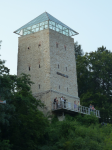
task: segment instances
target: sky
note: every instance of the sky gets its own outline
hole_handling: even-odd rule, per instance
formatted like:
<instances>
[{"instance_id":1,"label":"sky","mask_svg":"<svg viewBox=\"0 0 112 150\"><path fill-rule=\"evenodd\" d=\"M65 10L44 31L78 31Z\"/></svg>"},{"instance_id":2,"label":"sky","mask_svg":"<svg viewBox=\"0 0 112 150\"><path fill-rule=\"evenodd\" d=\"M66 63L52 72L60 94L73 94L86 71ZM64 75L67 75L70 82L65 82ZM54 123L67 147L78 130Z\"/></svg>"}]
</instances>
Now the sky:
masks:
<instances>
[{"instance_id":1,"label":"sky","mask_svg":"<svg viewBox=\"0 0 112 150\"><path fill-rule=\"evenodd\" d=\"M112 51L112 0L1 0L0 3L0 40L2 40L2 45L0 51L1 57L0 57L2 60L6 60L6 64L5 64L10 70L10 74L17 74L17 64L18 42L18 37L20 36L14 33L13 32L22 26L46 11L47 12L59 20L79 33L79 34L73 37L74 38L74 42L78 42L79 45L80 43L84 52L84 53L93 51L97 50L98 47L105 46L107 49Z\"/></svg>"}]
</instances>

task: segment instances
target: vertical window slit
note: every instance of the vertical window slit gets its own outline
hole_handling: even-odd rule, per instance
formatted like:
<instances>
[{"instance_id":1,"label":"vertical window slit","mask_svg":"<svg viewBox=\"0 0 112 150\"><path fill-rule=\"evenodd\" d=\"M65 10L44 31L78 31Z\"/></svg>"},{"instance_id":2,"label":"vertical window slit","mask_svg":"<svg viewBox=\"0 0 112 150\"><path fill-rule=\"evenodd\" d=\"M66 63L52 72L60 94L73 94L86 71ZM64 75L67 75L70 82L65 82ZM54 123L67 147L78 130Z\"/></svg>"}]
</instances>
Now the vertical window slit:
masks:
<instances>
[{"instance_id":1,"label":"vertical window slit","mask_svg":"<svg viewBox=\"0 0 112 150\"><path fill-rule=\"evenodd\" d=\"M58 48L58 43L56 43L56 48Z\"/></svg>"},{"instance_id":2,"label":"vertical window slit","mask_svg":"<svg viewBox=\"0 0 112 150\"><path fill-rule=\"evenodd\" d=\"M40 83L39 85L39 90L40 88Z\"/></svg>"}]
</instances>

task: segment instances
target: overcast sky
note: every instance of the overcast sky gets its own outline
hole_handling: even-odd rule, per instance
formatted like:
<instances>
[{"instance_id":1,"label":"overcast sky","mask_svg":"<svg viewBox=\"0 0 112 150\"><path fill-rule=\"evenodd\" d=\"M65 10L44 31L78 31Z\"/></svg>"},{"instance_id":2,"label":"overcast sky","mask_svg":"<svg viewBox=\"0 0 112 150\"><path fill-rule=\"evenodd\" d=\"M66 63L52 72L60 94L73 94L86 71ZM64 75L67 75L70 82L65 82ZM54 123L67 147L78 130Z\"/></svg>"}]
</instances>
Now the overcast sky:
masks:
<instances>
[{"instance_id":1,"label":"overcast sky","mask_svg":"<svg viewBox=\"0 0 112 150\"><path fill-rule=\"evenodd\" d=\"M98 47L105 46L107 49L112 51L112 0L1 0L0 3L0 40L2 40L2 46L0 52L1 56L1 60L2 59L6 60L6 66L10 69L10 73L13 74L17 74L17 62L18 40L18 35L13 33L15 30L22 26L41 14L46 11L53 16L79 33L79 34L73 37L74 41L78 41L78 43L82 45L82 48L84 52L88 52L97 50Z\"/></svg>"}]
</instances>

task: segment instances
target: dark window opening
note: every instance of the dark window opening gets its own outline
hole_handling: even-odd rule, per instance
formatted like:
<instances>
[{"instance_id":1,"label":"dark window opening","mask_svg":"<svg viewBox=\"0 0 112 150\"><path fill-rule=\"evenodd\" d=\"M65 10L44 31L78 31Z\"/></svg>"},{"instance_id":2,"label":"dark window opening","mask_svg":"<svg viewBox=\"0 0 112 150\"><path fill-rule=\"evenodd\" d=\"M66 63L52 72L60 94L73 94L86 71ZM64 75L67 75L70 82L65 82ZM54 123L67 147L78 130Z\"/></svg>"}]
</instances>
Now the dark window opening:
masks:
<instances>
[{"instance_id":1,"label":"dark window opening","mask_svg":"<svg viewBox=\"0 0 112 150\"><path fill-rule=\"evenodd\" d=\"M58 67L59 69L59 65L58 63Z\"/></svg>"},{"instance_id":2,"label":"dark window opening","mask_svg":"<svg viewBox=\"0 0 112 150\"><path fill-rule=\"evenodd\" d=\"M39 63L39 67L40 69L40 65Z\"/></svg>"},{"instance_id":3,"label":"dark window opening","mask_svg":"<svg viewBox=\"0 0 112 150\"><path fill-rule=\"evenodd\" d=\"M59 88L60 90L60 86L59 84Z\"/></svg>"},{"instance_id":4,"label":"dark window opening","mask_svg":"<svg viewBox=\"0 0 112 150\"><path fill-rule=\"evenodd\" d=\"M58 43L56 43L56 48L58 48Z\"/></svg>"},{"instance_id":5,"label":"dark window opening","mask_svg":"<svg viewBox=\"0 0 112 150\"><path fill-rule=\"evenodd\" d=\"M40 44L37 46L40 47L42 45Z\"/></svg>"},{"instance_id":6,"label":"dark window opening","mask_svg":"<svg viewBox=\"0 0 112 150\"><path fill-rule=\"evenodd\" d=\"M30 49L29 46L28 49Z\"/></svg>"},{"instance_id":7,"label":"dark window opening","mask_svg":"<svg viewBox=\"0 0 112 150\"><path fill-rule=\"evenodd\" d=\"M30 70L30 65L29 67L29 72Z\"/></svg>"},{"instance_id":8,"label":"dark window opening","mask_svg":"<svg viewBox=\"0 0 112 150\"><path fill-rule=\"evenodd\" d=\"M67 91L68 93L68 89L67 87Z\"/></svg>"},{"instance_id":9,"label":"dark window opening","mask_svg":"<svg viewBox=\"0 0 112 150\"><path fill-rule=\"evenodd\" d=\"M67 68L66 66L66 70L67 72Z\"/></svg>"},{"instance_id":10,"label":"dark window opening","mask_svg":"<svg viewBox=\"0 0 112 150\"><path fill-rule=\"evenodd\" d=\"M40 83L39 85L39 90L40 88Z\"/></svg>"},{"instance_id":11,"label":"dark window opening","mask_svg":"<svg viewBox=\"0 0 112 150\"><path fill-rule=\"evenodd\" d=\"M64 47L66 51L66 46L64 46Z\"/></svg>"}]
</instances>

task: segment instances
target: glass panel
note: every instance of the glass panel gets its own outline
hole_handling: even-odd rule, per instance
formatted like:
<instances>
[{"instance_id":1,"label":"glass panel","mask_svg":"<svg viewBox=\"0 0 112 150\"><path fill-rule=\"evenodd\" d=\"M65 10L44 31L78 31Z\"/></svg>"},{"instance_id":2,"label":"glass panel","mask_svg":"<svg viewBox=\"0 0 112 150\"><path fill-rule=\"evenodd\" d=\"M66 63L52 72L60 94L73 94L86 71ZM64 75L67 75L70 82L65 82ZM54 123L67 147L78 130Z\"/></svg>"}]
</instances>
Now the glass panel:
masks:
<instances>
[{"instance_id":1,"label":"glass panel","mask_svg":"<svg viewBox=\"0 0 112 150\"><path fill-rule=\"evenodd\" d=\"M32 32L35 32L36 29L32 29Z\"/></svg>"},{"instance_id":2,"label":"glass panel","mask_svg":"<svg viewBox=\"0 0 112 150\"><path fill-rule=\"evenodd\" d=\"M56 29L53 25L52 28L54 31Z\"/></svg>"},{"instance_id":3,"label":"glass panel","mask_svg":"<svg viewBox=\"0 0 112 150\"><path fill-rule=\"evenodd\" d=\"M27 32L27 29L24 29L24 32Z\"/></svg>"},{"instance_id":4,"label":"glass panel","mask_svg":"<svg viewBox=\"0 0 112 150\"><path fill-rule=\"evenodd\" d=\"M48 24L48 21L45 21L44 24Z\"/></svg>"},{"instance_id":5,"label":"glass panel","mask_svg":"<svg viewBox=\"0 0 112 150\"><path fill-rule=\"evenodd\" d=\"M60 31L59 28L56 28L56 31L59 32Z\"/></svg>"},{"instance_id":6,"label":"glass panel","mask_svg":"<svg viewBox=\"0 0 112 150\"><path fill-rule=\"evenodd\" d=\"M44 26L41 26L40 29L40 31L44 29Z\"/></svg>"},{"instance_id":7,"label":"glass panel","mask_svg":"<svg viewBox=\"0 0 112 150\"><path fill-rule=\"evenodd\" d=\"M59 24L56 23L56 28L59 28Z\"/></svg>"},{"instance_id":8,"label":"glass panel","mask_svg":"<svg viewBox=\"0 0 112 150\"><path fill-rule=\"evenodd\" d=\"M39 28L36 28L36 32L39 31Z\"/></svg>"},{"instance_id":9,"label":"glass panel","mask_svg":"<svg viewBox=\"0 0 112 150\"><path fill-rule=\"evenodd\" d=\"M52 27L53 26L49 25L49 28L52 29Z\"/></svg>"},{"instance_id":10,"label":"glass panel","mask_svg":"<svg viewBox=\"0 0 112 150\"><path fill-rule=\"evenodd\" d=\"M28 34L26 33L28 32L24 32L24 35Z\"/></svg>"},{"instance_id":11,"label":"glass panel","mask_svg":"<svg viewBox=\"0 0 112 150\"><path fill-rule=\"evenodd\" d=\"M43 26L44 24L44 22L40 23L40 26Z\"/></svg>"},{"instance_id":12,"label":"glass panel","mask_svg":"<svg viewBox=\"0 0 112 150\"><path fill-rule=\"evenodd\" d=\"M65 30L68 34L68 30L69 29Z\"/></svg>"},{"instance_id":13,"label":"glass panel","mask_svg":"<svg viewBox=\"0 0 112 150\"><path fill-rule=\"evenodd\" d=\"M48 28L48 25L45 25L45 29Z\"/></svg>"},{"instance_id":14,"label":"glass panel","mask_svg":"<svg viewBox=\"0 0 112 150\"><path fill-rule=\"evenodd\" d=\"M30 34L32 32L29 31L26 33Z\"/></svg>"},{"instance_id":15,"label":"glass panel","mask_svg":"<svg viewBox=\"0 0 112 150\"><path fill-rule=\"evenodd\" d=\"M63 31L63 34L66 35L66 33L67 32Z\"/></svg>"},{"instance_id":16,"label":"glass panel","mask_svg":"<svg viewBox=\"0 0 112 150\"><path fill-rule=\"evenodd\" d=\"M31 30L31 27L26 28L29 30Z\"/></svg>"},{"instance_id":17,"label":"glass panel","mask_svg":"<svg viewBox=\"0 0 112 150\"><path fill-rule=\"evenodd\" d=\"M61 29L62 29L62 26L60 25L57 26Z\"/></svg>"},{"instance_id":18,"label":"glass panel","mask_svg":"<svg viewBox=\"0 0 112 150\"><path fill-rule=\"evenodd\" d=\"M32 29L36 28L36 25L35 25L31 27L33 28Z\"/></svg>"},{"instance_id":19,"label":"glass panel","mask_svg":"<svg viewBox=\"0 0 112 150\"><path fill-rule=\"evenodd\" d=\"M67 28L63 27L63 30L67 30Z\"/></svg>"},{"instance_id":20,"label":"glass panel","mask_svg":"<svg viewBox=\"0 0 112 150\"><path fill-rule=\"evenodd\" d=\"M59 30L59 33L62 33L62 30Z\"/></svg>"},{"instance_id":21,"label":"glass panel","mask_svg":"<svg viewBox=\"0 0 112 150\"><path fill-rule=\"evenodd\" d=\"M37 24L36 27L39 28L39 24Z\"/></svg>"},{"instance_id":22,"label":"glass panel","mask_svg":"<svg viewBox=\"0 0 112 150\"><path fill-rule=\"evenodd\" d=\"M52 22L52 25L55 26L55 22Z\"/></svg>"}]
</instances>

